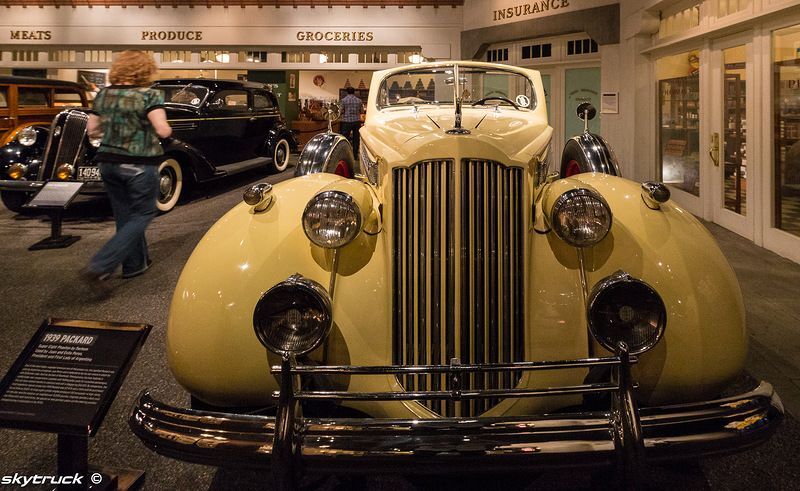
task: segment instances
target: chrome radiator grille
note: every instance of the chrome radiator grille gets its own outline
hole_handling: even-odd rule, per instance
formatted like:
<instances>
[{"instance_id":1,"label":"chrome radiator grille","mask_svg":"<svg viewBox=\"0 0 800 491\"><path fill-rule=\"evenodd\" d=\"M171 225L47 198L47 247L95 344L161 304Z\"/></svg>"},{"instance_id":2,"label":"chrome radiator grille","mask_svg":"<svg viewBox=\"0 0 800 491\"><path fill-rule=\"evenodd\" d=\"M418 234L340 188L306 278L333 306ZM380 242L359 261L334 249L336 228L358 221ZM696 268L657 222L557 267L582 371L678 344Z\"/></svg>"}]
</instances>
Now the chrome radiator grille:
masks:
<instances>
[{"instance_id":1,"label":"chrome radiator grille","mask_svg":"<svg viewBox=\"0 0 800 491\"><path fill-rule=\"evenodd\" d=\"M462 364L524 361L524 297L524 170L489 161L466 159L457 164L452 160L425 161L393 170L393 355L395 364L449 364L453 358L459 358ZM447 416L473 416L483 413L499 401L489 400L442 404L439 400L427 404L432 410ZM461 385L465 389L513 388L519 380L519 374L467 376ZM400 383L408 390L441 390L446 388L446 379L436 375L400 376Z\"/></svg>"},{"instance_id":2,"label":"chrome radiator grille","mask_svg":"<svg viewBox=\"0 0 800 491\"><path fill-rule=\"evenodd\" d=\"M39 172L39 179L50 179L59 165L67 163L74 166L82 151L87 128L88 114L81 111L67 111L58 114L52 125L42 165Z\"/></svg>"}]
</instances>

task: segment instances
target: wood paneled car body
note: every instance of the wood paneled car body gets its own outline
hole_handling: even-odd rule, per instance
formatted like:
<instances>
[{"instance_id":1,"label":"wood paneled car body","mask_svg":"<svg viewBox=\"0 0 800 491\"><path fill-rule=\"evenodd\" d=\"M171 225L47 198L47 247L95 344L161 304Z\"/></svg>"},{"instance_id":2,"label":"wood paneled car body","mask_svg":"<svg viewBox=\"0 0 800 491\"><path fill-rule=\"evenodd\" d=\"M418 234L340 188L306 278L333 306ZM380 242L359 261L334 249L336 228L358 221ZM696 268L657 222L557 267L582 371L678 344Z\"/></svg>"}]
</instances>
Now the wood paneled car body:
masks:
<instances>
[{"instance_id":1,"label":"wood paneled car body","mask_svg":"<svg viewBox=\"0 0 800 491\"><path fill-rule=\"evenodd\" d=\"M476 62L444 62L401 67L373 74L359 158L354 160L346 140L332 133L314 137L301 154L295 178L275 185L258 184L205 235L189 259L176 286L169 315L166 347L174 377L210 412L168 406L144 392L130 420L134 432L157 452L194 462L271 467L280 488L291 488L299 470L350 472L486 472L571 466L616 466L630 479L643 461L689 457L745 448L768 438L782 419L781 401L766 381L733 396L719 396L743 368L747 343L742 297L733 272L705 227L672 200L661 182L638 183L604 172L583 172L562 179L549 169L551 134L538 71ZM583 163L614 158L609 150L568 158ZM271 415L236 414L237 407L273 408ZM335 174L344 165L352 179Z\"/></svg>"},{"instance_id":2,"label":"wood paneled car body","mask_svg":"<svg viewBox=\"0 0 800 491\"><path fill-rule=\"evenodd\" d=\"M171 210L186 191L186 187L260 167L279 173L287 168L291 152L297 148L295 139L283 120L276 97L262 84L238 81L206 79L171 79L156 81L152 87L164 92L167 117L173 129L173 137L162 141L165 156L159 166L160 184L157 206L162 213ZM85 180L84 192L102 192L99 169L92 160L98 141L91 142L86 135L86 110L72 109L60 113L50 126L30 125L31 138L17 137L0 150L0 196L8 208L18 212L34 191L50 180Z\"/></svg>"}]
</instances>

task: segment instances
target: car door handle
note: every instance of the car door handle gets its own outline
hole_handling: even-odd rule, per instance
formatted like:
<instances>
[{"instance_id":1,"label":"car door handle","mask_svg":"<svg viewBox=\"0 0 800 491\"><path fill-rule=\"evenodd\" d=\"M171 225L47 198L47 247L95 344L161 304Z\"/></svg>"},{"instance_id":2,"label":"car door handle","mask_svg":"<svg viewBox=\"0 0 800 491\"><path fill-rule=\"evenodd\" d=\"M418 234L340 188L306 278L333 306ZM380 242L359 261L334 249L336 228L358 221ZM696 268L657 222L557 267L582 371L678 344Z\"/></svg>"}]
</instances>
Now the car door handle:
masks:
<instances>
[{"instance_id":1,"label":"car door handle","mask_svg":"<svg viewBox=\"0 0 800 491\"><path fill-rule=\"evenodd\" d=\"M257 119L257 117L255 116L253 116L249 118L250 123L251 122L255 122Z\"/></svg>"}]
</instances>

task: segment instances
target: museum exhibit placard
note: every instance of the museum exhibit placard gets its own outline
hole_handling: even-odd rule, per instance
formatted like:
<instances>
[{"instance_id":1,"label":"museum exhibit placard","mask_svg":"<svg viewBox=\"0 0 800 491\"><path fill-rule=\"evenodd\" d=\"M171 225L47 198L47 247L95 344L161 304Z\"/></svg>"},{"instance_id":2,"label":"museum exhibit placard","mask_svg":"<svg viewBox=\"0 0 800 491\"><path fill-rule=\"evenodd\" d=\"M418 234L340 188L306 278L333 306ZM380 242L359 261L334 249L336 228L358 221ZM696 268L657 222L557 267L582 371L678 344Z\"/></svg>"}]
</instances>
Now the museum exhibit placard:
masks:
<instances>
[{"instance_id":1,"label":"museum exhibit placard","mask_svg":"<svg viewBox=\"0 0 800 491\"><path fill-rule=\"evenodd\" d=\"M4 427L78 435L94 435L108 410L137 354L151 329L151 325L79 320L47 319L40 327L0 383L0 427Z\"/></svg>"}]
</instances>

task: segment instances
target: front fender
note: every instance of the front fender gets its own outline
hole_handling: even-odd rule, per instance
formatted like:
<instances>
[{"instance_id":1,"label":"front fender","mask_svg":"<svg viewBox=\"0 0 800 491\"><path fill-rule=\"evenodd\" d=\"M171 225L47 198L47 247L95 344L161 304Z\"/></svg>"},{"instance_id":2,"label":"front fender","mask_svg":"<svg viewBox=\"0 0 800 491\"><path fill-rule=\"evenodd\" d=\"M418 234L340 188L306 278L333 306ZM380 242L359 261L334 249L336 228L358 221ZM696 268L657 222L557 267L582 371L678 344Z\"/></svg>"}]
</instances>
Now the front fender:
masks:
<instances>
[{"instance_id":1,"label":"front fender","mask_svg":"<svg viewBox=\"0 0 800 491\"><path fill-rule=\"evenodd\" d=\"M278 388L273 376L269 374L269 366L280 362L274 355L268 356L266 350L258 341L253 330L252 317L256 303L268 289L296 272L327 287L330 280L329 265L304 234L300 219L306 204L317 192L343 178L332 174L315 174L282 182L273 187L274 201L265 212L255 212L251 206L241 203L224 215L201 239L185 266L175 289L168 320L167 341L169 365L177 381L191 393L205 402L221 406L251 406L271 403L270 393Z\"/></svg>"},{"instance_id":2,"label":"front fender","mask_svg":"<svg viewBox=\"0 0 800 491\"><path fill-rule=\"evenodd\" d=\"M641 356L634 375L640 385L639 392L641 399L649 403L688 401L717 395L743 369L747 347L744 307L740 289L735 274L710 233L695 217L672 201L662 204L659 210L650 209L642 200L640 184L621 178L601 173L586 173L564 180L593 187L606 199L612 211L613 223L608 236L595 246L584 249L584 260L589 290L602 279L621 269L651 285L661 295L667 309L667 324L664 337L656 347ZM577 251L563 243L552 232L548 234L550 246L559 262L577 270ZM594 344L595 353L605 353L601 346Z\"/></svg>"},{"instance_id":3,"label":"front fender","mask_svg":"<svg viewBox=\"0 0 800 491\"><path fill-rule=\"evenodd\" d=\"M27 179L35 179L45 150L50 129L38 126L34 126L37 133L37 140L32 146L25 146L21 144L16 140L12 140L7 144L0 148L0 179L5 179L8 167L14 163L20 163L28 165Z\"/></svg>"}]
</instances>

